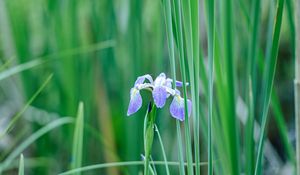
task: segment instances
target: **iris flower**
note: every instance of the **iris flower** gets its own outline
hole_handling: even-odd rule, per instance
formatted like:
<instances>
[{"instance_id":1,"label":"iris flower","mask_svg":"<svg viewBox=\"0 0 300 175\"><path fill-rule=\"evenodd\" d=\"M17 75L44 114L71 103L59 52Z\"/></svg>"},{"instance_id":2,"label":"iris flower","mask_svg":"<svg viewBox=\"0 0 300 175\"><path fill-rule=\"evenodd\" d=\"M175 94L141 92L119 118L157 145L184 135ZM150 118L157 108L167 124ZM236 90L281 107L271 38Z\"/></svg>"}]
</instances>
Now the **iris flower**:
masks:
<instances>
[{"instance_id":1,"label":"iris flower","mask_svg":"<svg viewBox=\"0 0 300 175\"><path fill-rule=\"evenodd\" d=\"M151 91L155 105L159 108L163 108L165 104L167 99L171 96L173 97L173 100L170 106L170 112L172 116L173 117L183 122L185 114L184 104L184 100L180 95L180 91L176 89L172 89L172 84L173 80L169 78L167 78L165 74L163 73L162 73L153 81L152 77L148 74L141 76L139 76L135 82L134 87L131 88L130 93L130 100L128 109L127 114L127 116L129 116L136 112L141 108L142 104L142 98L140 94L140 90L146 89ZM188 116L190 116L192 108L192 104L190 100L189 99L187 100L188 106ZM182 87L183 83L179 81L176 81L176 87Z\"/></svg>"}]
</instances>

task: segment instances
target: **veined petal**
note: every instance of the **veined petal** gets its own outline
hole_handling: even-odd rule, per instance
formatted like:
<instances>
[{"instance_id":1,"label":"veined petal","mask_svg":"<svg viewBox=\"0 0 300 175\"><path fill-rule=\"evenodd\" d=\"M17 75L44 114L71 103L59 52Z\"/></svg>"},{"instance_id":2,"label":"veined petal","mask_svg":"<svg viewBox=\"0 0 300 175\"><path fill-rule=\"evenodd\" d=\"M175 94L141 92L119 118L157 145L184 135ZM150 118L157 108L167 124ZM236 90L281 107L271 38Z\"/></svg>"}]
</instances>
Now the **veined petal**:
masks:
<instances>
[{"instance_id":1,"label":"veined petal","mask_svg":"<svg viewBox=\"0 0 300 175\"><path fill-rule=\"evenodd\" d=\"M173 80L169 78L167 78L166 81L165 86L170 87L168 88L172 88L172 84Z\"/></svg>"},{"instance_id":2,"label":"veined petal","mask_svg":"<svg viewBox=\"0 0 300 175\"><path fill-rule=\"evenodd\" d=\"M156 86L155 88L154 86L153 92L152 92L155 105L159 108L162 108L165 104L167 97L168 99L168 94L165 87L163 86Z\"/></svg>"},{"instance_id":3,"label":"veined petal","mask_svg":"<svg viewBox=\"0 0 300 175\"><path fill-rule=\"evenodd\" d=\"M143 84L146 78L152 85L153 81L152 77L148 74L145 75L141 76L139 76L135 82L135 86L140 85L138 84Z\"/></svg>"},{"instance_id":4,"label":"veined petal","mask_svg":"<svg viewBox=\"0 0 300 175\"><path fill-rule=\"evenodd\" d=\"M165 88L168 94L173 96L177 94L179 92L178 96L179 94L180 96L180 93L177 89L175 90L171 88L165 86ZM178 92L177 93L177 91L178 91Z\"/></svg>"},{"instance_id":5,"label":"veined petal","mask_svg":"<svg viewBox=\"0 0 300 175\"><path fill-rule=\"evenodd\" d=\"M172 116L173 117L181 121L184 121L185 117L184 100L183 98L178 95L176 95L173 100L170 106L170 112ZM192 105L191 101L189 99L187 100L188 106L188 116L190 116L191 115Z\"/></svg>"},{"instance_id":6,"label":"veined petal","mask_svg":"<svg viewBox=\"0 0 300 175\"><path fill-rule=\"evenodd\" d=\"M140 94L139 90L135 89L137 88L132 88L130 92L130 100L127 113L127 116L129 116L134 113L138 111L141 108L142 104L142 98Z\"/></svg>"},{"instance_id":7,"label":"veined petal","mask_svg":"<svg viewBox=\"0 0 300 175\"><path fill-rule=\"evenodd\" d=\"M166 80L166 76L165 73L162 73L158 76L157 77L154 82L154 86L161 86L165 85Z\"/></svg>"}]
</instances>

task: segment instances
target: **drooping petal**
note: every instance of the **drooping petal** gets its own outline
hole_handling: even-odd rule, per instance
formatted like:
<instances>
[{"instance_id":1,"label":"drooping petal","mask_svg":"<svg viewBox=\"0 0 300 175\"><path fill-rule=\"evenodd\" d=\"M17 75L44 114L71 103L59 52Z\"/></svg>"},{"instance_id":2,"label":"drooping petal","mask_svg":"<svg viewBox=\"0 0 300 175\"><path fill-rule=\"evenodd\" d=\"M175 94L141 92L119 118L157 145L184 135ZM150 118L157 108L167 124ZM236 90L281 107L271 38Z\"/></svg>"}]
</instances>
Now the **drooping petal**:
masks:
<instances>
[{"instance_id":1,"label":"drooping petal","mask_svg":"<svg viewBox=\"0 0 300 175\"><path fill-rule=\"evenodd\" d=\"M152 92L155 105L159 108L162 108L165 104L167 97L168 99L168 94L165 87L163 86L156 86L155 88L154 86L153 92Z\"/></svg>"},{"instance_id":2,"label":"drooping petal","mask_svg":"<svg viewBox=\"0 0 300 175\"><path fill-rule=\"evenodd\" d=\"M139 90L135 89L137 88L132 88L130 94L130 100L127 113L127 116L129 116L134 113L138 111L141 108L142 104L142 98L140 94Z\"/></svg>"},{"instance_id":3,"label":"drooping petal","mask_svg":"<svg viewBox=\"0 0 300 175\"><path fill-rule=\"evenodd\" d=\"M142 76L139 76L135 82L135 86L140 85L138 84L143 84L146 78L151 84L153 83L153 79L152 78L149 74L146 74Z\"/></svg>"},{"instance_id":4,"label":"drooping petal","mask_svg":"<svg viewBox=\"0 0 300 175\"><path fill-rule=\"evenodd\" d=\"M185 117L184 99L178 95L176 95L173 100L170 106L170 112L172 116L173 117L181 121L184 121ZM190 100L187 100L188 106L188 116L190 116L192 108L192 104Z\"/></svg>"}]
</instances>

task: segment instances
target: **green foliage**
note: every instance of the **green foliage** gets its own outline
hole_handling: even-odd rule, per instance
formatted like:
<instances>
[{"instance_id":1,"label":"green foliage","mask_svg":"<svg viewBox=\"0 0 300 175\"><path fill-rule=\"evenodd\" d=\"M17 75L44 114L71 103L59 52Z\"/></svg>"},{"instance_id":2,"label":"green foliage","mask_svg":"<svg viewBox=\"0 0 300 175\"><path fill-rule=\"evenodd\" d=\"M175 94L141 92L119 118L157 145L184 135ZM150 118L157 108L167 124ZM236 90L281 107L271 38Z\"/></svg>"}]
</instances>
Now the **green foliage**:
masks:
<instances>
[{"instance_id":1,"label":"green foliage","mask_svg":"<svg viewBox=\"0 0 300 175\"><path fill-rule=\"evenodd\" d=\"M293 1L287 0L268 1L252 0L187 0L133 0L129 1L115 0L88 1L80 0L10 0L0 2L0 101L1 105L0 138L0 169L2 173L13 174L19 165L19 174L25 173L23 155L18 162L17 157L26 150L26 170L32 174L79 174L87 171L103 174L138 174L142 172L144 161L139 161L145 149L148 172L158 174L178 174L182 175L219 174L246 175L274 173L272 161L281 162L280 167L289 164L296 165L295 153L288 133L292 132L291 125L294 114L290 112L294 103L290 86L294 73L292 67L297 45L294 39L299 31L295 30L294 7ZM187 113L187 98L191 99L193 108L191 117L182 122L173 120L168 111L169 100L164 108L155 110L157 115L154 129L154 121L146 128L148 135L143 132L143 117L147 109L146 104L132 117L126 117L130 90L137 76L149 73L154 76L161 72L190 85L183 87L182 95L185 100L185 113ZM276 152L264 151L264 142L272 146ZM142 92L144 103L152 98L147 92ZM143 143L143 137L147 137L148 143ZM175 80L171 86L175 89ZM269 120L273 124L268 128Z\"/></svg>"}]
</instances>

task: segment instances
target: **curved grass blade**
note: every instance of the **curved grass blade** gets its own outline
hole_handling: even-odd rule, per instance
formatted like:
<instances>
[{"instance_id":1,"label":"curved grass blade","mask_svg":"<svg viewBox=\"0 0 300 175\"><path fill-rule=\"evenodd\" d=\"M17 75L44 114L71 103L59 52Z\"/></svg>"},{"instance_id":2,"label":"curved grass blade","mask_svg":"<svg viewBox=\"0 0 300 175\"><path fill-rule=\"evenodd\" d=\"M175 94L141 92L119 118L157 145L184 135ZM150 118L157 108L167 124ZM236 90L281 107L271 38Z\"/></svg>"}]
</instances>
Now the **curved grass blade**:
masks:
<instances>
[{"instance_id":1,"label":"curved grass blade","mask_svg":"<svg viewBox=\"0 0 300 175\"><path fill-rule=\"evenodd\" d=\"M47 133L60 126L67 124L73 123L74 121L75 120L71 117L65 117L63 118L57 119L48 124L37 131L30 136L24 141L16 148L14 150L0 165L0 173L6 169L20 153L22 153L29 145L33 143L38 139Z\"/></svg>"},{"instance_id":2,"label":"curved grass blade","mask_svg":"<svg viewBox=\"0 0 300 175\"><path fill-rule=\"evenodd\" d=\"M261 173L262 165L261 167L262 162L263 148L265 133L267 123L269 107L270 100L272 89L275 74L277 59L277 55L278 51L280 34L282 21L283 8L284 4L284 0L279 0L277 6L276 14L276 18L273 35L272 41L272 45L270 57L267 60L266 66L264 74L263 95L264 100L263 101L263 106L261 130L258 148L257 157L255 167L255 175L260 175Z\"/></svg>"},{"instance_id":3,"label":"curved grass blade","mask_svg":"<svg viewBox=\"0 0 300 175\"><path fill-rule=\"evenodd\" d=\"M4 70L8 67L9 67L9 66L13 61L15 58L16 57L12 57L8 59L0 66L0 72Z\"/></svg>"},{"instance_id":4,"label":"curved grass blade","mask_svg":"<svg viewBox=\"0 0 300 175\"><path fill-rule=\"evenodd\" d=\"M12 119L4 130L0 135L0 139L11 130L15 123L19 120L22 115L26 110L29 106L36 98L46 86L50 81L53 76L53 74L50 74L41 86L27 102L23 107Z\"/></svg>"},{"instance_id":5,"label":"curved grass blade","mask_svg":"<svg viewBox=\"0 0 300 175\"><path fill-rule=\"evenodd\" d=\"M78 172L89 171L97 169L107 168L111 167L122 166L131 166L144 165L144 161L129 161L125 162L115 162L99 164L91 165L83 167L76 169L71 170L58 174L61 175L68 175L73 174ZM170 161L166 163L170 166L178 166L181 164L178 162L170 162ZM165 165L165 162L163 161L153 161L152 163L156 165ZM206 166L207 164L207 162L202 162L198 164L201 166ZM188 166L188 163L184 163L185 166ZM192 164L192 166L195 166L195 164Z\"/></svg>"},{"instance_id":6,"label":"curved grass blade","mask_svg":"<svg viewBox=\"0 0 300 175\"><path fill-rule=\"evenodd\" d=\"M41 157L37 157L33 158L24 158L24 162L27 162L26 163L26 164L24 163L24 169L25 171L25 168L30 168L34 169L32 168L43 167L48 167L52 165L54 160L49 160L49 158ZM15 160L4 170L7 171L13 170L19 167L19 160Z\"/></svg>"},{"instance_id":7,"label":"curved grass blade","mask_svg":"<svg viewBox=\"0 0 300 175\"><path fill-rule=\"evenodd\" d=\"M52 61L58 60L62 58L68 58L75 55L93 52L104 49L112 47L116 44L113 40L109 40L103 42L88 46L71 49L58 53L56 53L37 58L31 61L17 65L1 72L0 73L0 81L11 76L24 71L41 65Z\"/></svg>"}]
</instances>

